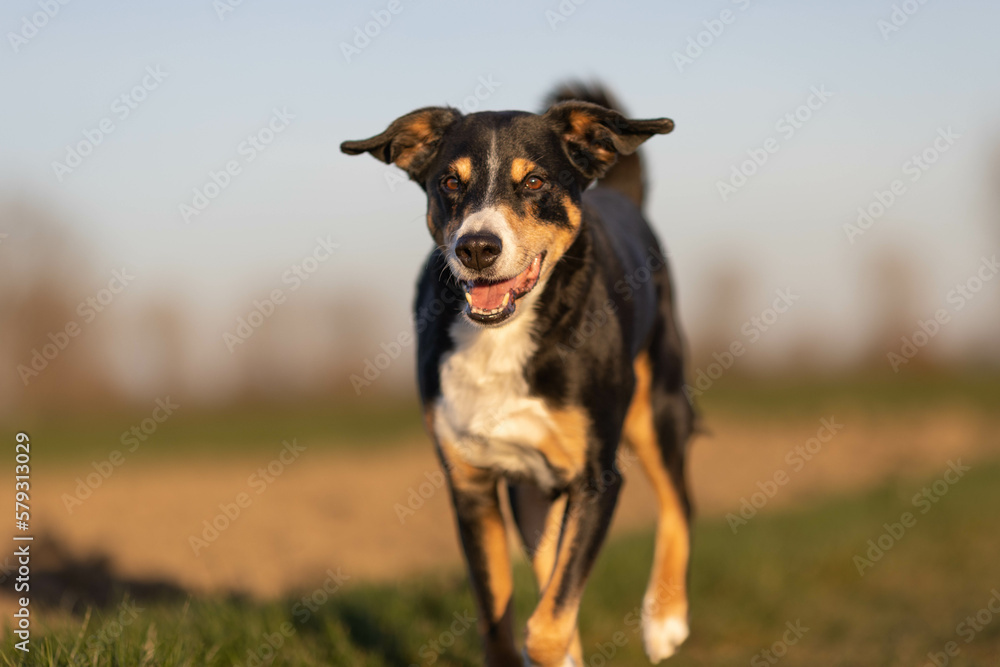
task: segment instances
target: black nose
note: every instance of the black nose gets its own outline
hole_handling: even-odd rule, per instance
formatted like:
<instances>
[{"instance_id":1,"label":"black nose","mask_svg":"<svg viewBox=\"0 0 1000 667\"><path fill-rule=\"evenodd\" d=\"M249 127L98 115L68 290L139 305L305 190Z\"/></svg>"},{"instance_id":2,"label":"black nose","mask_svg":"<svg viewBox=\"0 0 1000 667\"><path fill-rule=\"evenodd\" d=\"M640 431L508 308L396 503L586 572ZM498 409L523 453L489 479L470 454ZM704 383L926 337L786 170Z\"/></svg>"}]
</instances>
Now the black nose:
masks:
<instances>
[{"instance_id":1,"label":"black nose","mask_svg":"<svg viewBox=\"0 0 1000 667\"><path fill-rule=\"evenodd\" d=\"M470 269L479 271L485 269L493 264L502 251L502 244L500 238L492 234L486 233L466 234L458 240L455 249L455 253L464 266Z\"/></svg>"}]
</instances>

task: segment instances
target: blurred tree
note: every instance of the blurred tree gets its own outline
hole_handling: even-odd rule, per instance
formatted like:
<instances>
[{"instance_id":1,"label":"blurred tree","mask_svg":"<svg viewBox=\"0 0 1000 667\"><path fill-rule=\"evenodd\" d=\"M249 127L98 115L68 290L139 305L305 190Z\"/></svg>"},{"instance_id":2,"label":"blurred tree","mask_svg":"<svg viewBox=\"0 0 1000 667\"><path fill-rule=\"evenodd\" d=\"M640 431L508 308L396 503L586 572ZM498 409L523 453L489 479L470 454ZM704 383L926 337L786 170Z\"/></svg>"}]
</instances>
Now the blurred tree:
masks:
<instances>
[{"instance_id":1,"label":"blurred tree","mask_svg":"<svg viewBox=\"0 0 1000 667\"><path fill-rule=\"evenodd\" d=\"M5 235L0 241L0 402L0 413L4 416L77 406L90 406L113 400L115 396L105 361L95 352L99 346L79 310L79 304L101 286L87 257L87 246L50 212L24 197L0 199L0 233Z\"/></svg>"},{"instance_id":2,"label":"blurred tree","mask_svg":"<svg viewBox=\"0 0 1000 667\"><path fill-rule=\"evenodd\" d=\"M737 259L719 261L707 269L704 281L708 293L703 298L707 306L699 318L695 327L687 336L692 364L696 368L711 362L713 353L727 351L734 340L743 340L740 330L741 324L750 313L747 301L752 287L753 273L749 266Z\"/></svg>"},{"instance_id":3,"label":"blurred tree","mask_svg":"<svg viewBox=\"0 0 1000 667\"><path fill-rule=\"evenodd\" d=\"M867 294L860 295L870 301L872 325L867 352L863 355L863 365L878 370L887 368L887 354L891 351L898 351L901 345L901 338L911 336L922 314L919 284L916 262L900 245L880 249L869 256L863 268L864 278L861 284L865 286ZM930 355L924 350L909 363L908 367L925 366L931 362Z\"/></svg>"}]
</instances>

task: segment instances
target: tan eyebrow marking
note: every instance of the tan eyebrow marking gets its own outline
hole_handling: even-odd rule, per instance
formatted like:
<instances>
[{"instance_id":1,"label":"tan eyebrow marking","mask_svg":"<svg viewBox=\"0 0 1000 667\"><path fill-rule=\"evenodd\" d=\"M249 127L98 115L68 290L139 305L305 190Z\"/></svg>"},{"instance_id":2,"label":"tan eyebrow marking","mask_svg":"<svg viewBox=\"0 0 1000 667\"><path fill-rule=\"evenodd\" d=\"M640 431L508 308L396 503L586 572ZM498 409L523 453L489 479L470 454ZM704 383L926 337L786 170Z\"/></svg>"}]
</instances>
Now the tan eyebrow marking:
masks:
<instances>
[{"instance_id":1,"label":"tan eyebrow marking","mask_svg":"<svg viewBox=\"0 0 1000 667\"><path fill-rule=\"evenodd\" d=\"M511 169L511 175L514 182L520 182L530 173L539 167L533 162L523 158L513 158Z\"/></svg>"},{"instance_id":2,"label":"tan eyebrow marking","mask_svg":"<svg viewBox=\"0 0 1000 667\"><path fill-rule=\"evenodd\" d=\"M472 167L471 158L467 157L462 157L453 161L450 166L453 171L458 175L463 182L469 182L471 178Z\"/></svg>"}]
</instances>

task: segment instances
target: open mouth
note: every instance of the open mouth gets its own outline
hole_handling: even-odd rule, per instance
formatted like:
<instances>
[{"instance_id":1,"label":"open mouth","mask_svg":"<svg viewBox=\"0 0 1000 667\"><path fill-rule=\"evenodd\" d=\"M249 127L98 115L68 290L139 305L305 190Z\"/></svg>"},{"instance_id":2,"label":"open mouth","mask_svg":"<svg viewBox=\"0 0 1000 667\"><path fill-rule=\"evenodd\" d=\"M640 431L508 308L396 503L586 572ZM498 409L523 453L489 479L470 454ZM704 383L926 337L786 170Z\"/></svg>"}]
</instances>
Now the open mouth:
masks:
<instances>
[{"instance_id":1,"label":"open mouth","mask_svg":"<svg viewBox=\"0 0 1000 667\"><path fill-rule=\"evenodd\" d=\"M537 284L545 252L536 256L525 270L512 278L496 281L477 280L471 281L463 281L462 285L467 303L466 313L471 320L483 324L496 324L506 320L515 312L517 299L530 292Z\"/></svg>"}]
</instances>

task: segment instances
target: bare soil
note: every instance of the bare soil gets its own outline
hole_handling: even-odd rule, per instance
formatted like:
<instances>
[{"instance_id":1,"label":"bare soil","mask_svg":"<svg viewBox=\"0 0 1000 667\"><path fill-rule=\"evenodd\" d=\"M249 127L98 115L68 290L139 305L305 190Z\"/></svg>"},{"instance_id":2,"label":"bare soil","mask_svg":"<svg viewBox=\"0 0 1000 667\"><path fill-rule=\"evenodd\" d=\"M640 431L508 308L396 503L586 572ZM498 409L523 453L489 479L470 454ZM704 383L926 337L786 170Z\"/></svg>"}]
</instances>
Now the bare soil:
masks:
<instances>
[{"instance_id":1,"label":"bare soil","mask_svg":"<svg viewBox=\"0 0 1000 667\"><path fill-rule=\"evenodd\" d=\"M432 569L455 567L461 562L445 488L435 486L437 462L424 439L373 453L334 454L313 443L263 489L248 482L248 478L280 453L277 444L273 455L239 459L210 457L154 463L128 459L71 514L64 505L63 494L72 494L79 478L92 471L89 464L35 472L32 521L37 530L54 536L75 556L106 554L116 575L130 579L163 579L195 592L240 590L265 599L323 580L326 570L339 571L357 580L386 580ZM829 495L855 492L894 476L937 476L957 457L968 463L1000 455L997 422L973 411L940 410L904 416L824 415L844 426L797 471L785 456L817 435L821 420L756 420L716 419L710 422L711 434L698 436L691 448L689 477L700 517L714 517L737 511L741 503L781 470L789 477L761 511L769 512ZM650 526L655 515L654 497L636 463L625 467L627 482L612 531L626 531ZM252 502L211 541L204 535L205 525L244 492ZM207 540L196 555L190 541L192 536Z\"/></svg>"}]
</instances>

